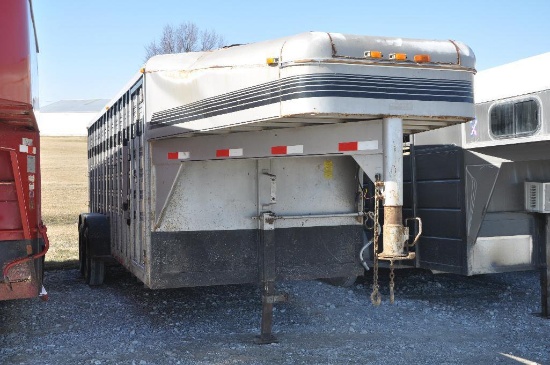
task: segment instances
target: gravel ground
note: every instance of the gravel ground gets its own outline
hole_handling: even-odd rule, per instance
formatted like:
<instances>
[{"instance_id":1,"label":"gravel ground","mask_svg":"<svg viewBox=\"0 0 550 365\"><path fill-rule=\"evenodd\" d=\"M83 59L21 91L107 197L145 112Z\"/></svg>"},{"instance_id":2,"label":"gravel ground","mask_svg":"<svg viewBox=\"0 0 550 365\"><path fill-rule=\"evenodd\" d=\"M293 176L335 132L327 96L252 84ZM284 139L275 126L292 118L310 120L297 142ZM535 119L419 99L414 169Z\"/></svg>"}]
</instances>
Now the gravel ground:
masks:
<instances>
[{"instance_id":1,"label":"gravel ground","mask_svg":"<svg viewBox=\"0 0 550 365\"><path fill-rule=\"evenodd\" d=\"M46 281L50 301L30 300L0 302L0 364L343 364L367 363L372 364L550 364L550 320L540 318L540 291L537 272L525 272L479 276L470 278L451 275L436 275L420 270L400 270L396 276L396 304L387 303L387 278L383 283L383 304L374 308L369 301L370 285L360 280L351 288L342 288L315 281L280 283L278 289L291 295L288 302L276 305L274 328L280 343L268 345L256 345L253 340L259 329L260 312L259 289L253 285L196 288L155 291L146 289L121 267L110 267L104 287L86 287L77 270L46 271ZM386 279L387 270L380 273Z\"/></svg>"}]
</instances>

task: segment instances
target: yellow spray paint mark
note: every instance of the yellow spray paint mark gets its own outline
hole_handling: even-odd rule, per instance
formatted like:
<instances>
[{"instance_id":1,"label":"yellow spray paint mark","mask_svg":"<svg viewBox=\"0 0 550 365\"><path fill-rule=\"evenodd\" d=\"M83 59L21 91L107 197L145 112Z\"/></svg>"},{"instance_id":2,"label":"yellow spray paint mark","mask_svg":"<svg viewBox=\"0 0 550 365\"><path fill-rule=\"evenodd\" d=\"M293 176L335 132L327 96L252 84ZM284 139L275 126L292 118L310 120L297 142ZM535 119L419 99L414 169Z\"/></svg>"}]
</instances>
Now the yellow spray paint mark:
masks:
<instances>
[{"instance_id":1,"label":"yellow spray paint mark","mask_svg":"<svg viewBox=\"0 0 550 365\"><path fill-rule=\"evenodd\" d=\"M325 179L332 179L333 177L333 161L329 160L325 160L324 163L324 175Z\"/></svg>"}]
</instances>

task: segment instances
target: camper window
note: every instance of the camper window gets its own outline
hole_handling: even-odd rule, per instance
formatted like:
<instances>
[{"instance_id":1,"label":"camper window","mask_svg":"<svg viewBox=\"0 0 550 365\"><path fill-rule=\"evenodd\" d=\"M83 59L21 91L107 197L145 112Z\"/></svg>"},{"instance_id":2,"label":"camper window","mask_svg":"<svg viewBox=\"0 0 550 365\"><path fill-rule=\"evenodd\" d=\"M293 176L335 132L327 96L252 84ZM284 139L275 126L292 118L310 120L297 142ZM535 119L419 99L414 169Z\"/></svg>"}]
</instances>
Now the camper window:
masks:
<instances>
[{"instance_id":1,"label":"camper window","mask_svg":"<svg viewBox=\"0 0 550 365\"><path fill-rule=\"evenodd\" d=\"M490 130L493 137L498 138L507 138L520 137L533 134L539 129L539 107L537 101L532 99L523 100L500 103L493 106L490 110Z\"/></svg>"}]
</instances>

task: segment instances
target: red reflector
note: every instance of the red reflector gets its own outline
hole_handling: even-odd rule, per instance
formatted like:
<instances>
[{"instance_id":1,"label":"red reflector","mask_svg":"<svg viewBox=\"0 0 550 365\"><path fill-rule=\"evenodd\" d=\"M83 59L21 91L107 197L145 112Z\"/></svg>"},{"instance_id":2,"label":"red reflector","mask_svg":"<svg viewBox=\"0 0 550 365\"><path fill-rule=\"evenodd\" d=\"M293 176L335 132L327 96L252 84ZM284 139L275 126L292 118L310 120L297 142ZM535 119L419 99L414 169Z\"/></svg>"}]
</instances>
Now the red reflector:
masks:
<instances>
[{"instance_id":1,"label":"red reflector","mask_svg":"<svg viewBox=\"0 0 550 365\"><path fill-rule=\"evenodd\" d=\"M168 155L168 159L178 159L178 152L169 152Z\"/></svg>"},{"instance_id":2,"label":"red reflector","mask_svg":"<svg viewBox=\"0 0 550 365\"><path fill-rule=\"evenodd\" d=\"M275 155L280 154L287 154L287 146L273 146L271 149L271 153Z\"/></svg>"},{"instance_id":3,"label":"red reflector","mask_svg":"<svg viewBox=\"0 0 550 365\"><path fill-rule=\"evenodd\" d=\"M223 150L216 150L216 157L228 157L230 156L230 152L229 149L225 149Z\"/></svg>"},{"instance_id":4,"label":"red reflector","mask_svg":"<svg viewBox=\"0 0 550 365\"><path fill-rule=\"evenodd\" d=\"M339 151L341 152L350 151L354 151L358 150L358 142L354 141L356 142L345 142L339 143L338 148Z\"/></svg>"}]
</instances>

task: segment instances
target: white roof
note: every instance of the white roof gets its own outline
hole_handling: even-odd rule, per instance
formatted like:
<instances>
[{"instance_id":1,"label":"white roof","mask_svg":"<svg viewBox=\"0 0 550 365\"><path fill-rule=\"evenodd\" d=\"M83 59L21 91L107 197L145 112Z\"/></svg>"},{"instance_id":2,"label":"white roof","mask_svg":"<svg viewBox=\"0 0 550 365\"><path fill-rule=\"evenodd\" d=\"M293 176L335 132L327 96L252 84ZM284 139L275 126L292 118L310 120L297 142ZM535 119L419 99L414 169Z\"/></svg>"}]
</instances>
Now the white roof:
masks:
<instances>
[{"instance_id":1,"label":"white roof","mask_svg":"<svg viewBox=\"0 0 550 365\"><path fill-rule=\"evenodd\" d=\"M39 109L40 113L96 113L99 111L104 109L106 104L110 101L107 99L90 99L88 100L61 100L44 106Z\"/></svg>"},{"instance_id":2,"label":"white roof","mask_svg":"<svg viewBox=\"0 0 550 365\"><path fill-rule=\"evenodd\" d=\"M100 111L104 111L106 103L110 100L104 99L91 99L87 100L61 100L40 108L35 114L41 135L46 136L87 136L86 125L91 122L94 116Z\"/></svg>"},{"instance_id":3,"label":"white roof","mask_svg":"<svg viewBox=\"0 0 550 365\"><path fill-rule=\"evenodd\" d=\"M550 52L527 58L500 66L481 71L475 76L474 83L474 95L476 103L480 103L518 96L550 89Z\"/></svg>"},{"instance_id":4,"label":"white roof","mask_svg":"<svg viewBox=\"0 0 550 365\"><path fill-rule=\"evenodd\" d=\"M265 65L266 58L273 57L279 57L282 63L307 60L322 60L334 58L366 60L364 51L373 50L382 52L385 58L378 63L386 62L389 54L399 52L407 53L412 58L414 54L430 54L432 65L455 65L459 62L462 67L471 68L475 67L475 57L471 49L462 42L445 40L424 40L414 39L318 32L306 32L295 35L268 41L228 47L206 52L179 54L160 55L152 57L145 65L146 72L167 71L190 71L210 68L231 67L249 65Z\"/></svg>"}]
</instances>

